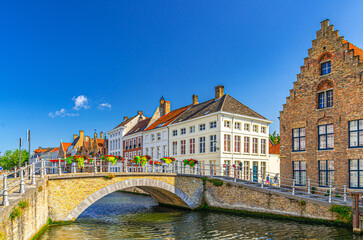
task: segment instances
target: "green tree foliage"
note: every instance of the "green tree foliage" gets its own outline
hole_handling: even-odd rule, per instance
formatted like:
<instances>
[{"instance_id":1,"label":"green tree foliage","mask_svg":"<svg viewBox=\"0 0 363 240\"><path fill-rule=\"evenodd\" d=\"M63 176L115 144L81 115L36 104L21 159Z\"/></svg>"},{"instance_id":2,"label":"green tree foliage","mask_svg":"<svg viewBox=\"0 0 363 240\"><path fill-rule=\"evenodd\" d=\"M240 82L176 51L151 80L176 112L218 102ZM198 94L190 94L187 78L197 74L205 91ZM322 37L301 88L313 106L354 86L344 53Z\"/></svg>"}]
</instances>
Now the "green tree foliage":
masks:
<instances>
[{"instance_id":1,"label":"green tree foliage","mask_svg":"<svg viewBox=\"0 0 363 240\"><path fill-rule=\"evenodd\" d=\"M12 151L11 150L7 150L4 155L0 157L0 166L1 166L5 169L10 170L8 169L12 169L19 164L19 150L17 149ZM23 149L22 148L21 154L22 152L21 157L22 165L26 162L28 162L29 155L27 150Z\"/></svg>"},{"instance_id":2,"label":"green tree foliage","mask_svg":"<svg viewBox=\"0 0 363 240\"><path fill-rule=\"evenodd\" d=\"M278 144L280 141L280 135L275 132L277 131L274 131L273 134L270 134L269 137L271 141L273 144L274 145Z\"/></svg>"}]
</instances>

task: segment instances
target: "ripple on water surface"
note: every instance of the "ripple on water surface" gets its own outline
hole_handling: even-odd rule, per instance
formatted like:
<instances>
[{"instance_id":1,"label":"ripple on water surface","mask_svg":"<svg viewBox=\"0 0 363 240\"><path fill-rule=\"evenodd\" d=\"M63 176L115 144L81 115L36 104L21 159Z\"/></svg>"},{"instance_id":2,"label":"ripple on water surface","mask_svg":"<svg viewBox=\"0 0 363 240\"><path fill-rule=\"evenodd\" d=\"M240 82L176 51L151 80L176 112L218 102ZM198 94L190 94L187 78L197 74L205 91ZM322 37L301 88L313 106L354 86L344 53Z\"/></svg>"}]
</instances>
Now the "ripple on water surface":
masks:
<instances>
[{"instance_id":1,"label":"ripple on water surface","mask_svg":"<svg viewBox=\"0 0 363 240\"><path fill-rule=\"evenodd\" d=\"M46 240L105 239L223 239L363 239L363 237L357 236L353 236L350 229L329 226L299 223L292 221L265 219L229 214L208 212L195 212L168 208L159 206L151 197L120 192L115 192L101 199L91 206L79 217L75 223L69 225L49 227L38 239Z\"/></svg>"}]
</instances>

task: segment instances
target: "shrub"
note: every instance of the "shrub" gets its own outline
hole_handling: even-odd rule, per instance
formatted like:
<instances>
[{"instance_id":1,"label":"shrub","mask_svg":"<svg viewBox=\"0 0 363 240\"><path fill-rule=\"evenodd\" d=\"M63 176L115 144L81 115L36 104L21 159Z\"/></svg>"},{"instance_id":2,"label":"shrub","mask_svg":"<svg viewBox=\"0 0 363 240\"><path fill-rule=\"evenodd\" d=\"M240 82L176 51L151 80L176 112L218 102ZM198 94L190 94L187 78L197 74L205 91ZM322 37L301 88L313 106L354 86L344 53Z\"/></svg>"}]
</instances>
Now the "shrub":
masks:
<instances>
[{"instance_id":1,"label":"shrub","mask_svg":"<svg viewBox=\"0 0 363 240\"><path fill-rule=\"evenodd\" d=\"M109 174L105 176L103 176L107 179L111 180L111 179L115 178L115 175L111 173Z\"/></svg>"},{"instance_id":2,"label":"shrub","mask_svg":"<svg viewBox=\"0 0 363 240\"><path fill-rule=\"evenodd\" d=\"M315 194L316 188L317 187L312 187L311 193L314 194Z\"/></svg>"},{"instance_id":3,"label":"shrub","mask_svg":"<svg viewBox=\"0 0 363 240\"><path fill-rule=\"evenodd\" d=\"M42 188L44 187L40 186L39 185L38 192L40 192L44 189Z\"/></svg>"},{"instance_id":4,"label":"shrub","mask_svg":"<svg viewBox=\"0 0 363 240\"><path fill-rule=\"evenodd\" d=\"M216 179L211 179L207 181L214 183L212 184L215 186L222 186L224 182L222 181L224 180Z\"/></svg>"},{"instance_id":5,"label":"shrub","mask_svg":"<svg viewBox=\"0 0 363 240\"><path fill-rule=\"evenodd\" d=\"M337 218L341 221L347 223L351 223L353 215L352 208L348 206L345 206L334 204L328 209L332 212L337 214Z\"/></svg>"},{"instance_id":6,"label":"shrub","mask_svg":"<svg viewBox=\"0 0 363 240\"><path fill-rule=\"evenodd\" d=\"M29 206L29 202L27 200L23 200L19 202L18 206L20 209L24 209L28 207Z\"/></svg>"},{"instance_id":7,"label":"shrub","mask_svg":"<svg viewBox=\"0 0 363 240\"><path fill-rule=\"evenodd\" d=\"M20 217L22 214L22 212L20 208L19 207L15 207L11 213L9 217L10 217L11 220L13 220L17 217Z\"/></svg>"},{"instance_id":8,"label":"shrub","mask_svg":"<svg viewBox=\"0 0 363 240\"><path fill-rule=\"evenodd\" d=\"M305 200L301 200L299 203L299 206L303 206L306 205L306 201Z\"/></svg>"},{"instance_id":9,"label":"shrub","mask_svg":"<svg viewBox=\"0 0 363 240\"><path fill-rule=\"evenodd\" d=\"M200 179L203 181L203 184L204 186L207 180L207 178L205 176Z\"/></svg>"},{"instance_id":10,"label":"shrub","mask_svg":"<svg viewBox=\"0 0 363 240\"><path fill-rule=\"evenodd\" d=\"M231 184L229 183L227 183L227 186L231 186Z\"/></svg>"}]
</instances>

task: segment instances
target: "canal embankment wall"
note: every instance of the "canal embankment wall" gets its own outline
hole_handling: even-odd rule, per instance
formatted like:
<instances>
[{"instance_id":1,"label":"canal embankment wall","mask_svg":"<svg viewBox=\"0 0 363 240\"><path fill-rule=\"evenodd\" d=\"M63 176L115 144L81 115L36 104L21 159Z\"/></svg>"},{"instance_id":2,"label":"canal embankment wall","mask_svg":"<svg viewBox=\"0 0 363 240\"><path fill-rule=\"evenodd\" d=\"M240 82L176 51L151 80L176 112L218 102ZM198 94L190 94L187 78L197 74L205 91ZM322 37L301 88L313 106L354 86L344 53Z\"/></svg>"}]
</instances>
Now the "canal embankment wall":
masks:
<instances>
[{"instance_id":1,"label":"canal embankment wall","mask_svg":"<svg viewBox=\"0 0 363 240\"><path fill-rule=\"evenodd\" d=\"M1 240L5 239L24 240L30 239L47 224L49 216L48 207L49 194L48 191L46 178L41 180L37 181L36 185L27 185L25 194L19 194L17 197L9 196L9 205L5 207L0 207L0 238Z\"/></svg>"}]
</instances>

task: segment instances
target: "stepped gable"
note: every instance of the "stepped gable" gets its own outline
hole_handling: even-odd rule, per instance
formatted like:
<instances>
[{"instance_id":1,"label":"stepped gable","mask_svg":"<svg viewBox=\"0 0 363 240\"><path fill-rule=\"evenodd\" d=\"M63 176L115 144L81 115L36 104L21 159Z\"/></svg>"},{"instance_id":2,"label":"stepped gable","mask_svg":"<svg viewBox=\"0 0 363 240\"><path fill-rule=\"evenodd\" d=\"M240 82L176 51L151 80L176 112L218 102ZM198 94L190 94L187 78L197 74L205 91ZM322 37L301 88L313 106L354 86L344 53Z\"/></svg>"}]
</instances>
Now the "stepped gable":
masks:
<instances>
[{"instance_id":1,"label":"stepped gable","mask_svg":"<svg viewBox=\"0 0 363 240\"><path fill-rule=\"evenodd\" d=\"M139 122L131 129L129 130L131 131L127 132L128 133L124 135L127 136L143 131L149 123L151 119L152 118L147 118Z\"/></svg>"},{"instance_id":2,"label":"stepped gable","mask_svg":"<svg viewBox=\"0 0 363 240\"><path fill-rule=\"evenodd\" d=\"M152 130L157 128L166 126L173 122L176 119L188 109L191 105L189 105L184 107L171 111L157 119L157 120L148 127L145 130L145 131Z\"/></svg>"}]
</instances>

